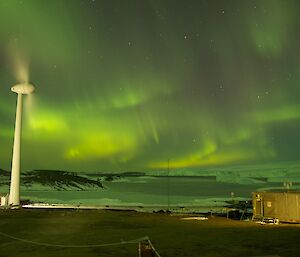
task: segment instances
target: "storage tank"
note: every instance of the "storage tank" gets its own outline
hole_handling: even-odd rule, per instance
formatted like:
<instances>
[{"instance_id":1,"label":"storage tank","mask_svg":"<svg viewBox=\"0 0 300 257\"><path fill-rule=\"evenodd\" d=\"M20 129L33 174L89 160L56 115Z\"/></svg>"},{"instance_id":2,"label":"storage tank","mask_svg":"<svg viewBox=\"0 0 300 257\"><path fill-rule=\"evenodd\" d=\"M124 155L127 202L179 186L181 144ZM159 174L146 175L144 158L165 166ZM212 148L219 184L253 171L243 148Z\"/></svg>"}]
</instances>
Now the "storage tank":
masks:
<instances>
[{"instance_id":1,"label":"storage tank","mask_svg":"<svg viewBox=\"0 0 300 257\"><path fill-rule=\"evenodd\" d=\"M8 204L8 195L3 196L3 195L0 196L1 200L1 206L7 206Z\"/></svg>"}]
</instances>

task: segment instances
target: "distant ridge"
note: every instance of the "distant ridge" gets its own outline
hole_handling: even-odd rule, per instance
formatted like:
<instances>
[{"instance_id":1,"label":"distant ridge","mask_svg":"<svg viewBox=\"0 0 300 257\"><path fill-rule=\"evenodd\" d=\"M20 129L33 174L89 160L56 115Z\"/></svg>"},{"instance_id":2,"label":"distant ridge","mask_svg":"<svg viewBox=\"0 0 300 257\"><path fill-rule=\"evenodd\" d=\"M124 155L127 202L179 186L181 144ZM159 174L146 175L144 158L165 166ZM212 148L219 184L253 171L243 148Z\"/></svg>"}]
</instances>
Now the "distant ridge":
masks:
<instances>
[{"instance_id":1,"label":"distant ridge","mask_svg":"<svg viewBox=\"0 0 300 257\"><path fill-rule=\"evenodd\" d=\"M56 190L83 190L90 189L105 188L101 182L101 181L90 178L83 175L79 175L74 172L55 170L34 170L28 171L21 172L21 186L28 188L32 187L33 188L38 186L41 187L48 187L52 188ZM10 172L0 169L0 186L9 186L10 180Z\"/></svg>"},{"instance_id":2,"label":"distant ridge","mask_svg":"<svg viewBox=\"0 0 300 257\"><path fill-rule=\"evenodd\" d=\"M97 173L93 172L89 173L90 172L86 173L89 176L98 176L96 177L103 176L132 176L136 177L140 176L144 176L149 175L144 172L99 172Z\"/></svg>"}]
</instances>

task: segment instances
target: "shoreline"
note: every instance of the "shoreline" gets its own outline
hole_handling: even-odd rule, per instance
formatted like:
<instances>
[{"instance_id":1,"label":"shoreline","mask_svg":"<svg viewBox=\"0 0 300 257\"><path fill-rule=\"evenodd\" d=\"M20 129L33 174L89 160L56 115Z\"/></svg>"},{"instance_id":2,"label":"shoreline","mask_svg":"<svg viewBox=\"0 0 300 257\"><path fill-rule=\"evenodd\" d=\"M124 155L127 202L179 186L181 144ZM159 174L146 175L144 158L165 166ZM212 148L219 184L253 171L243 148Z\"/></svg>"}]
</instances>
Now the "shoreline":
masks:
<instances>
[{"instance_id":1,"label":"shoreline","mask_svg":"<svg viewBox=\"0 0 300 257\"><path fill-rule=\"evenodd\" d=\"M44 204L38 203L40 204L27 204L22 206L22 208L27 209L50 209L54 210L57 209L64 210L62 209L71 210L102 210L125 211L132 211L139 212L154 213L163 212L177 214L207 214L211 213L220 214L226 214L231 211L236 211L240 209L230 207L222 206L188 206L180 207L176 206L156 205L135 206L125 205L83 205L77 204L79 205L73 204Z\"/></svg>"}]
</instances>

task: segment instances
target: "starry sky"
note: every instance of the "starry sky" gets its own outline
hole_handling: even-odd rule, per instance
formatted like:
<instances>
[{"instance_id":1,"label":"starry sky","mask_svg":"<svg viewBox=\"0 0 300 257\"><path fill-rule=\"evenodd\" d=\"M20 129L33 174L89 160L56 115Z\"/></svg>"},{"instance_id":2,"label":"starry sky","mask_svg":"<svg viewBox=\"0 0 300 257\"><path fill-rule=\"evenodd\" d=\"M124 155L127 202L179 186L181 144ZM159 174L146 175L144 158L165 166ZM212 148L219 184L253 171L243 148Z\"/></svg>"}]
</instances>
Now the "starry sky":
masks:
<instances>
[{"instance_id":1,"label":"starry sky","mask_svg":"<svg viewBox=\"0 0 300 257\"><path fill-rule=\"evenodd\" d=\"M59 169L81 171L141 171L166 169L170 158L172 169L180 169L225 167L229 165L255 165L261 163L275 164L279 162L298 161L300 150L300 34L299 1L283 0L265 0L257 1L235 0L178 1L170 0L50 0L0 0L0 167L10 169L15 115L16 95L9 88L16 83L27 80L36 85L36 93L24 98L22 151L22 169Z\"/></svg>"}]
</instances>

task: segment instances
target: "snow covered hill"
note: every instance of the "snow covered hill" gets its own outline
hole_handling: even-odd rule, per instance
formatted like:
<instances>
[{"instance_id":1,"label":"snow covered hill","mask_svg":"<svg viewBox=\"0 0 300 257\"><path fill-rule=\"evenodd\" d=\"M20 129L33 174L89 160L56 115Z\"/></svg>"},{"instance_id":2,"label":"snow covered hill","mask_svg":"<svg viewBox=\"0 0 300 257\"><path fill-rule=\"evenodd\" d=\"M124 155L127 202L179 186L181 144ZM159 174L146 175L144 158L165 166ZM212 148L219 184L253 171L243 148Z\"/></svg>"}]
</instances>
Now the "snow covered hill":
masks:
<instances>
[{"instance_id":1,"label":"snow covered hill","mask_svg":"<svg viewBox=\"0 0 300 257\"><path fill-rule=\"evenodd\" d=\"M87 190L100 189L104 188L103 185L99 179L94 179L90 177L72 172L51 170L34 170L32 171L26 171L21 173L21 188L27 190L79 190ZM7 191L10 181L10 171L0 170L0 185L1 191Z\"/></svg>"}]
</instances>

